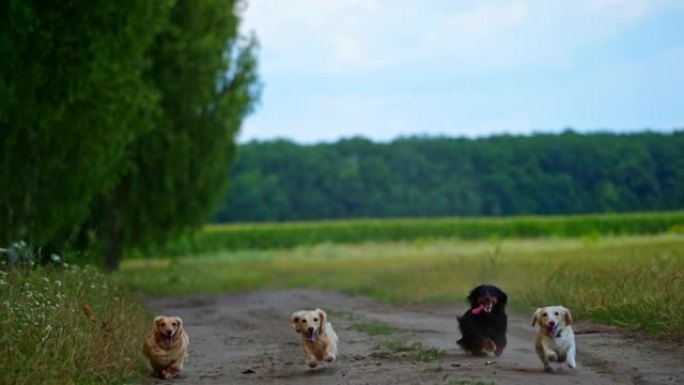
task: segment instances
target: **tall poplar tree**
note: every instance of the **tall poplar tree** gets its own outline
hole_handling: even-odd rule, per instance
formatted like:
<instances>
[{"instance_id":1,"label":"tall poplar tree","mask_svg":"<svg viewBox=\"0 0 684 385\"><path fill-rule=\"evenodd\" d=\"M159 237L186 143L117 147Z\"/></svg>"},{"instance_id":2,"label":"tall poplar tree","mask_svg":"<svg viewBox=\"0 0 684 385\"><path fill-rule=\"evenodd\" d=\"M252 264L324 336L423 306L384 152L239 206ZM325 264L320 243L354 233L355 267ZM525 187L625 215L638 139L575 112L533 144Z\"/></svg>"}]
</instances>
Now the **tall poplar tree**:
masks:
<instances>
[{"instance_id":1,"label":"tall poplar tree","mask_svg":"<svg viewBox=\"0 0 684 385\"><path fill-rule=\"evenodd\" d=\"M240 36L238 7L243 2L234 0L178 0L172 8L168 25L156 38L148 55L152 65L143 78L159 95L159 113L154 128L136 139L129 148L128 164L124 176L95 204L90 224L98 238L103 242L106 266L113 270L117 268L124 248L162 242L183 232L200 226L220 204L227 188L229 169L235 150L235 137L243 119L251 110L259 94L256 54L257 44L255 37Z\"/></svg>"}]
</instances>

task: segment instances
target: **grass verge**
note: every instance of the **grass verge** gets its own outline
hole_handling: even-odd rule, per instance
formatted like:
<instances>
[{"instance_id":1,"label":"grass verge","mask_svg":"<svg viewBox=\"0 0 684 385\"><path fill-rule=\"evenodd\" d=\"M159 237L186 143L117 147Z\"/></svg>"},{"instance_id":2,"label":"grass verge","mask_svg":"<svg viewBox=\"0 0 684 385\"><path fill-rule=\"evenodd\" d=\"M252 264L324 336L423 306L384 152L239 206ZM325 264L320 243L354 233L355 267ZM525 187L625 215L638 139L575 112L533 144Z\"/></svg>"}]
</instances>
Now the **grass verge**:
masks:
<instances>
[{"instance_id":1,"label":"grass verge","mask_svg":"<svg viewBox=\"0 0 684 385\"><path fill-rule=\"evenodd\" d=\"M136 380L149 371L140 353L141 342L149 329L149 314L142 306L140 301L122 286L94 268L80 268L76 267L58 268L41 267L9 269L5 261L0 266L0 323L2 330L0 337L0 382L8 384L119 384Z\"/></svg>"},{"instance_id":2,"label":"grass verge","mask_svg":"<svg viewBox=\"0 0 684 385\"><path fill-rule=\"evenodd\" d=\"M386 335L390 335L394 333L395 329L390 325L382 322L376 321L370 321L372 322L358 323L352 324L351 327L356 330L363 332L371 336Z\"/></svg>"},{"instance_id":3,"label":"grass verge","mask_svg":"<svg viewBox=\"0 0 684 385\"><path fill-rule=\"evenodd\" d=\"M412 242L368 243L348 245L324 244L280 250L227 252L167 260L134 260L124 263L120 277L131 286L150 294L169 295L205 292L236 292L260 289L275 289L305 287L340 290L394 303L427 302L462 302L467 292L476 284L486 282L498 284L507 291L512 304L517 310L531 313L535 307L561 303L570 308L577 319L587 318L632 329L640 329L656 335L684 338L684 271L684 237L680 233L653 236L635 236L602 238L471 241L443 240Z\"/></svg>"},{"instance_id":4,"label":"grass verge","mask_svg":"<svg viewBox=\"0 0 684 385\"><path fill-rule=\"evenodd\" d=\"M435 348L426 348L421 343L417 342L409 344L405 341L393 340L389 340L376 347L376 351L371 353L371 356L377 358L394 359L398 355L402 356L414 361L423 362L431 362L444 356L444 352L442 350Z\"/></svg>"}]
</instances>

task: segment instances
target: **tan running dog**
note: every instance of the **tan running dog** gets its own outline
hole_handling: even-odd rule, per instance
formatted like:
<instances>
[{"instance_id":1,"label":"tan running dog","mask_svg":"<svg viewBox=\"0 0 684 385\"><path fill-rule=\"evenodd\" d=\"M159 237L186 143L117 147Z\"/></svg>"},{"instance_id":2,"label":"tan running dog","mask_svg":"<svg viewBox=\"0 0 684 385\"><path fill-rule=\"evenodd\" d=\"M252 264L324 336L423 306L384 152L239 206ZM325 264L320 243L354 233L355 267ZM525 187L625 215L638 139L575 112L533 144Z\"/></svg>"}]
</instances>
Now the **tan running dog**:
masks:
<instances>
[{"instance_id":1,"label":"tan running dog","mask_svg":"<svg viewBox=\"0 0 684 385\"><path fill-rule=\"evenodd\" d=\"M152 367L156 375L161 378L168 379L175 377L180 373L187 358L187 350L189 343L189 338L183 327L183 323L180 317L159 315L154 320L154 326L150 335L143 345L143 353L150 361Z\"/></svg>"},{"instance_id":2,"label":"tan running dog","mask_svg":"<svg viewBox=\"0 0 684 385\"><path fill-rule=\"evenodd\" d=\"M550 307L538 308L534 313L532 319L532 327L539 323L539 330L535 340L535 345L537 353L543 364L546 371L553 371L550 362L560 363L565 362L571 368L576 368L576 347L574 333L572 326L572 316L570 312L567 308L560 306L548 306Z\"/></svg>"},{"instance_id":3,"label":"tan running dog","mask_svg":"<svg viewBox=\"0 0 684 385\"><path fill-rule=\"evenodd\" d=\"M331 323L327 321L327 316L325 312L319 308L315 310L301 310L294 313L291 318L292 325L296 333L301 334L303 348L309 367L313 368L317 366L320 360L330 363L336 359L339 339L332 327Z\"/></svg>"}]
</instances>

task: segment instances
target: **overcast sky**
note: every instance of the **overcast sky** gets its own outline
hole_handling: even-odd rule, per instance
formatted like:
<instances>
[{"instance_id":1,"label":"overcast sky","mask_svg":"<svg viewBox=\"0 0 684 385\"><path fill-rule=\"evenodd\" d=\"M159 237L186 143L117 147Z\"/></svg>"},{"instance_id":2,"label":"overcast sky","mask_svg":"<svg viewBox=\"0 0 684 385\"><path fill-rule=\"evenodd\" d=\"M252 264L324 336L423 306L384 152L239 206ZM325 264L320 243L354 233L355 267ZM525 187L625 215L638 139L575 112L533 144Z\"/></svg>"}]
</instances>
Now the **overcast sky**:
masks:
<instances>
[{"instance_id":1,"label":"overcast sky","mask_svg":"<svg viewBox=\"0 0 684 385\"><path fill-rule=\"evenodd\" d=\"M260 73L264 85L261 103L244 124L239 139L243 142L254 139L288 138L301 143L330 142L344 137L361 136L382 141L410 135L435 135L479 137L502 133L558 132L569 126L583 132L605 129L621 132L650 128L665 131L684 126L684 0L266 0L250 0L244 15L243 32L254 31L260 40Z\"/></svg>"}]
</instances>

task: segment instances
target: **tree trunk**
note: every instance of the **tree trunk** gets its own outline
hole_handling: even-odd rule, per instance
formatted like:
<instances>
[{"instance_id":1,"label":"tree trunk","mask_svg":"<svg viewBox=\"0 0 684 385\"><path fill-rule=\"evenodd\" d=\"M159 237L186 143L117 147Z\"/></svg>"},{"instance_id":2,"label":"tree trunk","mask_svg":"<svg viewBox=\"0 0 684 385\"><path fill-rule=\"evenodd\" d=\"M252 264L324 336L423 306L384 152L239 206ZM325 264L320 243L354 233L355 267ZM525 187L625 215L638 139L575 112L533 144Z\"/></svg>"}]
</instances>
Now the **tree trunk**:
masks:
<instances>
[{"instance_id":1,"label":"tree trunk","mask_svg":"<svg viewBox=\"0 0 684 385\"><path fill-rule=\"evenodd\" d=\"M104 266L110 273L118 270L123 254L124 245L123 240L123 233L118 211L120 208L120 198L121 196L120 189L115 189L110 197L110 201L108 207L104 210L108 211L108 218L106 231L104 237Z\"/></svg>"},{"instance_id":2,"label":"tree trunk","mask_svg":"<svg viewBox=\"0 0 684 385\"><path fill-rule=\"evenodd\" d=\"M105 259L105 267L109 272L113 272L118 270L123 253L123 244L121 235L121 231L117 229L112 229L108 235L106 240L104 249Z\"/></svg>"}]
</instances>

